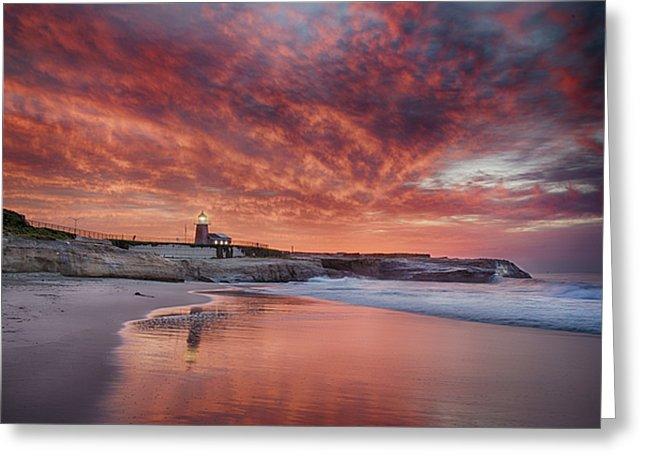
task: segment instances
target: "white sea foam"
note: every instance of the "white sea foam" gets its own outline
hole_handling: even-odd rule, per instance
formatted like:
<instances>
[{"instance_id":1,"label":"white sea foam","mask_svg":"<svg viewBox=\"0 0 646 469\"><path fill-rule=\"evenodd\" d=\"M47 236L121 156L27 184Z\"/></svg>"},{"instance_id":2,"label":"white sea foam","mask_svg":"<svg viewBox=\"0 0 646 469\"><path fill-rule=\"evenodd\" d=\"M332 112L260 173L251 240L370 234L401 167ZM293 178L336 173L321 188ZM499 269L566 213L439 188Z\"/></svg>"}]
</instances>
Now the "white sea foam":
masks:
<instances>
[{"instance_id":1,"label":"white sea foam","mask_svg":"<svg viewBox=\"0 0 646 469\"><path fill-rule=\"evenodd\" d=\"M309 296L359 305L379 307L463 320L510 325L601 334L601 305L602 291L600 277L590 275L568 274L538 276L533 279L518 279L500 278L496 282L485 284L392 281L351 278L332 279L326 278L316 278L304 283L293 283L258 287L270 293Z\"/></svg>"}]
</instances>

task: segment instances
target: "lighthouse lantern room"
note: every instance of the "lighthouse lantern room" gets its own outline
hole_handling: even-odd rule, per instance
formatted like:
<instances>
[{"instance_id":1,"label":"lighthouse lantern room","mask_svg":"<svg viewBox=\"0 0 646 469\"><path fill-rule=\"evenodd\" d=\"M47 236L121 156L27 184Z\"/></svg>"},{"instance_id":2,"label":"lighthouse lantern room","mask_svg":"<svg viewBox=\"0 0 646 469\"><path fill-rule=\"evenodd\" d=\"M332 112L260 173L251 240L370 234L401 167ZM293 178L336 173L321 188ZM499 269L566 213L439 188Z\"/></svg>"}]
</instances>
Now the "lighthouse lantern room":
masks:
<instances>
[{"instance_id":1,"label":"lighthouse lantern room","mask_svg":"<svg viewBox=\"0 0 646 469\"><path fill-rule=\"evenodd\" d=\"M195 245L205 245L209 244L208 218L206 214L202 211L198 216L197 219L195 237Z\"/></svg>"}]
</instances>

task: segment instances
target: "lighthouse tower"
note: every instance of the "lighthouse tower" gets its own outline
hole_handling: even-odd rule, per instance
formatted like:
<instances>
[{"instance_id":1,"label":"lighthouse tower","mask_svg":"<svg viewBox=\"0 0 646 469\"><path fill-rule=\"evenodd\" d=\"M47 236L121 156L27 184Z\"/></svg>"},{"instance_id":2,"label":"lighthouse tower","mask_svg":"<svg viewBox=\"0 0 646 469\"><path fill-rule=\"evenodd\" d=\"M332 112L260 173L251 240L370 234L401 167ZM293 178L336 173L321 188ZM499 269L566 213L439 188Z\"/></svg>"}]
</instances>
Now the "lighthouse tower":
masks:
<instances>
[{"instance_id":1,"label":"lighthouse tower","mask_svg":"<svg viewBox=\"0 0 646 469\"><path fill-rule=\"evenodd\" d=\"M209 244L209 240L208 219L205 213L202 211L198 216L196 225L195 240L195 245L205 245Z\"/></svg>"}]
</instances>

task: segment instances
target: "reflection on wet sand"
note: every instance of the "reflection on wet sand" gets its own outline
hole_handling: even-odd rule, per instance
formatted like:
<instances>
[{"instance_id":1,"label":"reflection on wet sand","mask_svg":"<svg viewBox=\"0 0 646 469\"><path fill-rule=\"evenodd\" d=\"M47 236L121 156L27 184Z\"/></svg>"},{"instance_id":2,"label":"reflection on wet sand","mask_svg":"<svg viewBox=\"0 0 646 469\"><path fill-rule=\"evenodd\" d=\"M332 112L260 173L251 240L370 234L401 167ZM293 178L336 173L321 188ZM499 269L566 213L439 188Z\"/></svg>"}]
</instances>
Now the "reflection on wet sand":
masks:
<instances>
[{"instance_id":1,"label":"reflection on wet sand","mask_svg":"<svg viewBox=\"0 0 646 469\"><path fill-rule=\"evenodd\" d=\"M328 425L483 426L598 426L598 337L460 322L305 298L265 295L234 289L211 291L212 302L199 306L156 310L145 320L128 323L122 332L124 343L117 352L122 374L104 403L105 422L158 423Z\"/></svg>"}]
</instances>

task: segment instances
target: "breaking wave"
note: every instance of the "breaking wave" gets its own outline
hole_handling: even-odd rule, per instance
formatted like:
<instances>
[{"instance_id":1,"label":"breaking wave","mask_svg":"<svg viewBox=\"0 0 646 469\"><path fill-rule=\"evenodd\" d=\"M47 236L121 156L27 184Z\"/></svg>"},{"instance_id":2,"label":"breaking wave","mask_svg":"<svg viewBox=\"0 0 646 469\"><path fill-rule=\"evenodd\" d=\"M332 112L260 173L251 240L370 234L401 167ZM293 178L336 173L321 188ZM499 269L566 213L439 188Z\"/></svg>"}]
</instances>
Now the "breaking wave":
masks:
<instances>
[{"instance_id":1,"label":"breaking wave","mask_svg":"<svg viewBox=\"0 0 646 469\"><path fill-rule=\"evenodd\" d=\"M600 277L595 275L574 274L562 275L539 275L532 279L516 279L502 278L492 283L480 284L377 280L358 278L314 278L307 282L256 287L269 293L308 296L358 305L386 308L448 318L497 324L601 334L601 310L602 290Z\"/></svg>"}]
</instances>

